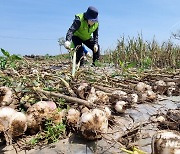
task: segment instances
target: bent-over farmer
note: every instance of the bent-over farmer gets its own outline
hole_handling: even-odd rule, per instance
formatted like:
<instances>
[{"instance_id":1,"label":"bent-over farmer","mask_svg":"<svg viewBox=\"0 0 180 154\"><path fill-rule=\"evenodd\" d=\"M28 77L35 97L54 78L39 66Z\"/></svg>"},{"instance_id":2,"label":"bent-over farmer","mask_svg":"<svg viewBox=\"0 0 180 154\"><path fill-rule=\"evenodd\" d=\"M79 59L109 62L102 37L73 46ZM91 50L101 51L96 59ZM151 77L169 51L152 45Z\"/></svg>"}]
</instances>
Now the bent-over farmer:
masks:
<instances>
[{"instance_id":1,"label":"bent-over farmer","mask_svg":"<svg viewBox=\"0 0 180 154\"><path fill-rule=\"evenodd\" d=\"M71 40L73 43L75 48L80 45L80 46L77 50L77 55L76 62L77 64L80 60L80 65L82 66L84 61L83 56L83 48L82 44L86 45L87 47L93 51L93 65L95 65L95 61L99 59L100 53L100 48L98 42L98 29L99 25L98 20L98 11L95 7L91 6L90 6L85 13L77 14L76 13L75 18L73 22L66 35L66 40L64 44L65 48L69 49L71 45Z\"/></svg>"}]
</instances>

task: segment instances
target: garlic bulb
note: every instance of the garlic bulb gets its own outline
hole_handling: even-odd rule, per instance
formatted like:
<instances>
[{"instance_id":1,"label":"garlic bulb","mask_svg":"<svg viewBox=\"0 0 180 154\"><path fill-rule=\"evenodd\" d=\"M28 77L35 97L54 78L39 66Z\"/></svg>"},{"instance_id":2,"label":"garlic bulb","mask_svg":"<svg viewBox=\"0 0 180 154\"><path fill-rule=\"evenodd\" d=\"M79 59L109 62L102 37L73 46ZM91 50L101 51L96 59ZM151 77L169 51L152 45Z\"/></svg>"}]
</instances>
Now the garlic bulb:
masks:
<instances>
[{"instance_id":1,"label":"garlic bulb","mask_svg":"<svg viewBox=\"0 0 180 154\"><path fill-rule=\"evenodd\" d=\"M146 101L147 100L152 101L156 99L157 97L156 92L155 94L152 90L149 90L145 91L145 92L141 94L141 101Z\"/></svg>"},{"instance_id":2,"label":"garlic bulb","mask_svg":"<svg viewBox=\"0 0 180 154\"><path fill-rule=\"evenodd\" d=\"M158 80L160 81L156 81L155 84L157 86L166 86L166 83L162 80Z\"/></svg>"},{"instance_id":3,"label":"garlic bulb","mask_svg":"<svg viewBox=\"0 0 180 154\"><path fill-rule=\"evenodd\" d=\"M73 127L77 127L79 122L80 116L80 112L77 110L73 108L72 108L70 109L69 110L67 116L67 124Z\"/></svg>"},{"instance_id":4,"label":"garlic bulb","mask_svg":"<svg viewBox=\"0 0 180 154\"><path fill-rule=\"evenodd\" d=\"M11 144L13 138L21 135L26 131L27 127L27 119L25 114L20 112L18 112L13 109L9 107L4 107L0 108L0 132L4 132L4 135L6 140L6 144Z\"/></svg>"},{"instance_id":5,"label":"garlic bulb","mask_svg":"<svg viewBox=\"0 0 180 154\"><path fill-rule=\"evenodd\" d=\"M33 134L37 133L40 129L41 127L42 118L40 117L37 116L39 115L32 114L28 114L27 117L27 126L29 130L30 133Z\"/></svg>"},{"instance_id":6,"label":"garlic bulb","mask_svg":"<svg viewBox=\"0 0 180 154\"><path fill-rule=\"evenodd\" d=\"M81 113L84 113L89 111L90 110L86 107L84 107L83 109L82 107Z\"/></svg>"},{"instance_id":7,"label":"garlic bulb","mask_svg":"<svg viewBox=\"0 0 180 154\"><path fill-rule=\"evenodd\" d=\"M54 110L57 108L56 104L52 101L45 101L44 100L45 104L46 102L49 107L49 109L53 111Z\"/></svg>"},{"instance_id":8,"label":"garlic bulb","mask_svg":"<svg viewBox=\"0 0 180 154\"><path fill-rule=\"evenodd\" d=\"M108 119L105 112L99 109L93 109L89 111L82 114L82 116L80 118L80 130L83 136L87 139L92 140L96 139L101 138L103 133L107 133L108 125Z\"/></svg>"},{"instance_id":9,"label":"garlic bulb","mask_svg":"<svg viewBox=\"0 0 180 154\"><path fill-rule=\"evenodd\" d=\"M101 91L96 91L94 87L93 88L92 86L89 94L87 98L87 102L88 101L92 103L94 103L105 104L109 102L109 98L107 94L105 92Z\"/></svg>"},{"instance_id":10,"label":"garlic bulb","mask_svg":"<svg viewBox=\"0 0 180 154\"><path fill-rule=\"evenodd\" d=\"M48 119L50 118L56 122L61 122L62 120L63 114L58 112L56 109L57 108L55 103L51 101L40 101L30 107L27 111L27 121L28 129L31 131L29 132L33 134L35 133L41 129L42 120L44 119Z\"/></svg>"},{"instance_id":11,"label":"garlic bulb","mask_svg":"<svg viewBox=\"0 0 180 154\"><path fill-rule=\"evenodd\" d=\"M179 124L180 122L180 109L169 109L166 115L166 116L168 120L169 121L173 121L175 123Z\"/></svg>"},{"instance_id":12,"label":"garlic bulb","mask_svg":"<svg viewBox=\"0 0 180 154\"><path fill-rule=\"evenodd\" d=\"M127 98L127 93L123 91L119 90L116 90L112 92L112 95L118 96L119 98L120 99Z\"/></svg>"},{"instance_id":13,"label":"garlic bulb","mask_svg":"<svg viewBox=\"0 0 180 154\"><path fill-rule=\"evenodd\" d=\"M169 87L167 90L167 96L172 96L174 91L177 89L174 87Z\"/></svg>"},{"instance_id":14,"label":"garlic bulb","mask_svg":"<svg viewBox=\"0 0 180 154\"><path fill-rule=\"evenodd\" d=\"M48 104L44 101L40 101L34 104L29 108L28 107L27 114L32 114L33 113L37 114L41 114L41 116L46 116L50 110L50 108ZM38 113L35 113L36 112Z\"/></svg>"},{"instance_id":15,"label":"garlic bulb","mask_svg":"<svg viewBox=\"0 0 180 154\"><path fill-rule=\"evenodd\" d=\"M159 122L164 122L166 120L164 116L160 116L156 118L156 121Z\"/></svg>"},{"instance_id":16,"label":"garlic bulb","mask_svg":"<svg viewBox=\"0 0 180 154\"><path fill-rule=\"evenodd\" d=\"M56 124L62 123L63 121L64 116L65 118L66 110L64 109L60 111L56 110L50 113L48 117L46 118L51 119L52 119L52 121Z\"/></svg>"},{"instance_id":17,"label":"garlic bulb","mask_svg":"<svg viewBox=\"0 0 180 154\"><path fill-rule=\"evenodd\" d=\"M146 84L142 82L139 82L136 86L136 90L139 92L145 92L147 90L151 90L151 86Z\"/></svg>"},{"instance_id":18,"label":"garlic bulb","mask_svg":"<svg viewBox=\"0 0 180 154\"><path fill-rule=\"evenodd\" d=\"M128 95L127 99L129 103L137 103L138 101L138 95L134 93L135 94L128 94Z\"/></svg>"},{"instance_id":19,"label":"garlic bulb","mask_svg":"<svg viewBox=\"0 0 180 154\"><path fill-rule=\"evenodd\" d=\"M145 90L146 84L143 82L138 82L138 84L136 86L136 90L139 92L144 92Z\"/></svg>"},{"instance_id":20,"label":"garlic bulb","mask_svg":"<svg viewBox=\"0 0 180 154\"><path fill-rule=\"evenodd\" d=\"M153 88L155 92L157 92L162 95L163 93L164 95L164 91L165 92L167 87L165 86L167 86L165 82L162 80L158 80L160 81L156 81L154 87Z\"/></svg>"},{"instance_id":21,"label":"garlic bulb","mask_svg":"<svg viewBox=\"0 0 180 154\"><path fill-rule=\"evenodd\" d=\"M93 103L97 101L98 99L97 95L96 94L95 88L93 87L92 86L89 94L87 98L87 101Z\"/></svg>"},{"instance_id":22,"label":"garlic bulb","mask_svg":"<svg viewBox=\"0 0 180 154\"><path fill-rule=\"evenodd\" d=\"M77 90L77 92L80 98L85 99L85 93L88 88L89 85L86 83L81 83Z\"/></svg>"},{"instance_id":23,"label":"garlic bulb","mask_svg":"<svg viewBox=\"0 0 180 154\"><path fill-rule=\"evenodd\" d=\"M111 114L111 111L109 107L105 107L104 110L104 111L106 114L107 118L110 118Z\"/></svg>"},{"instance_id":24,"label":"garlic bulb","mask_svg":"<svg viewBox=\"0 0 180 154\"><path fill-rule=\"evenodd\" d=\"M10 119L12 118L17 111L16 111L13 109L9 107L1 107L0 110L0 132L5 131L9 126Z\"/></svg>"},{"instance_id":25,"label":"garlic bulb","mask_svg":"<svg viewBox=\"0 0 180 154\"><path fill-rule=\"evenodd\" d=\"M0 87L0 95L1 93L0 98L0 106L5 106L11 104L12 100L12 92L10 88L6 87Z\"/></svg>"},{"instance_id":26,"label":"garlic bulb","mask_svg":"<svg viewBox=\"0 0 180 154\"><path fill-rule=\"evenodd\" d=\"M180 152L180 133L175 131L165 130L161 130L163 131L159 131L153 136L152 141L152 154L179 154Z\"/></svg>"},{"instance_id":27,"label":"garlic bulb","mask_svg":"<svg viewBox=\"0 0 180 154\"><path fill-rule=\"evenodd\" d=\"M177 85L176 84L175 82L167 82L167 84L166 82L167 86L173 87Z\"/></svg>"},{"instance_id":28,"label":"garlic bulb","mask_svg":"<svg viewBox=\"0 0 180 154\"><path fill-rule=\"evenodd\" d=\"M8 132L13 136L11 137L16 137L21 135L26 131L27 127L27 118L25 114L21 112L16 112L11 118L9 124Z\"/></svg>"},{"instance_id":29,"label":"garlic bulb","mask_svg":"<svg viewBox=\"0 0 180 154\"><path fill-rule=\"evenodd\" d=\"M30 107L27 111L27 114L32 114L30 113L39 112L37 113L41 114L41 116L47 116L49 112L55 110L57 108L56 104L52 101L40 101Z\"/></svg>"},{"instance_id":30,"label":"garlic bulb","mask_svg":"<svg viewBox=\"0 0 180 154\"><path fill-rule=\"evenodd\" d=\"M167 86L168 86L167 90L167 94L168 96L172 96L174 91L176 91L176 83L174 82L167 82Z\"/></svg>"},{"instance_id":31,"label":"garlic bulb","mask_svg":"<svg viewBox=\"0 0 180 154\"><path fill-rule=\"evenodd\" d=\"M139 96L141 96L141 101L146 101L148 96L147 97L147 93L143 93Z\"/></svg>"},{"instance_id":32,"label":"garlic bulb","mask_svg":"<svg viewBox=\"0 0 180 154\"><path fill-rule=\"evenodd\" d=\"M109 98L107 94L105 92L101 91L96 91L96 94L98 98L98 103L102 103L105 104L109 102Z\"/></svg>"},{"instance_id":33,"label":"garlic bulb","mask_svg":"<svg viewBox=\"0 0 180 154\"><path fill-rule=\"evenodd\" d=\"M147 98L151 100L155 100L157 97L156 93L155 93L151 90L149 90L145 93L147 93Z\"/></svg>"},{"instance_id":34,"label":"garlic bulb","mask_svg":"<svg viewBox=\"0 0 180 154\"><path fill-rule=\"evenodd\" d=\"M115 109L118 113L124 113L125 109L125 105L128 103L124 101L118 101L118 103L117 101L114 107Z\"/></svg>"}]
</instances>

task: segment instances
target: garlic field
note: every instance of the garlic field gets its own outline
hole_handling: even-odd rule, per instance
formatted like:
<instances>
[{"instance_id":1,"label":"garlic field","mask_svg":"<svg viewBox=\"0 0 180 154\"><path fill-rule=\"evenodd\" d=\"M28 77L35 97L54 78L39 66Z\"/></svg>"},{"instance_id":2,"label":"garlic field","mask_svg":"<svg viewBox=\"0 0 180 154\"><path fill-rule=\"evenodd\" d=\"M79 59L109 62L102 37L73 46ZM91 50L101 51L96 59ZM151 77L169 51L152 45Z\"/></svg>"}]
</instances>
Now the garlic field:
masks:
<instances>
[{"instance_id":1,"label":"garlic field","mask_svg":"<svg viewBox=\"0 0 180 154\"><path fill-rule=\"evenodd\" d=\"M9 152L14 153L38 153L41 148L51 144L57 145L59 142L64 141L58 149L59 153L77 153L70 148L64 148L69 144L73 144L68 140L75 135L78 139L87 143L93 143L95 147L78 153L136 153L140 154L153 152L154 154L158 153L163 154L168 151L170 153L176 153L180 152L180 72L178 68L169 69L163 68L143 68L126 67L122 62L119 67L115 64L104 62L105 57L98 63L96 67L92 66L88 62L82 67L78 69L73 77L71 73L72 67L72 63L70 55L53 56L27 56L21 57L10 55L7 51L3 50L6 57L1 59L0 82L0 111L1 153ZM80 148L78 142L72 142ZM6 147L13 147L9 149Z\"/></svg>"}]
</instances>

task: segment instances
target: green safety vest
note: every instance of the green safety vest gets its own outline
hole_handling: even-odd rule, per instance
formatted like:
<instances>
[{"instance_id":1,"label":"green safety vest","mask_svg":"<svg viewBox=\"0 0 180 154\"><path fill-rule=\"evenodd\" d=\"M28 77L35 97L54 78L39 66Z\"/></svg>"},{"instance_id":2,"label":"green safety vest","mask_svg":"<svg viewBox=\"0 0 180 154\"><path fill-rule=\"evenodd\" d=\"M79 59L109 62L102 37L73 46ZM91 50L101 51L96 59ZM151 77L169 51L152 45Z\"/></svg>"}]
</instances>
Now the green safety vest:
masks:
<instances>
[{"instance_id":1,"label":"green safety vest","mask_svg":"<svg viewBox=\"0 0 180 154\"><path fill-rule=\"evenodd\" d=\"M89 28L87 20L84 19L84 15L82 14L77 14L76 17L77 15L80 19L81 24L78 30L76 32L75 30L74 36L77 36L84 41L89 39L91 38L91 34L98 28L99 23L97 22L96 22L91 26Z\"/></svg>"}]
</instances>

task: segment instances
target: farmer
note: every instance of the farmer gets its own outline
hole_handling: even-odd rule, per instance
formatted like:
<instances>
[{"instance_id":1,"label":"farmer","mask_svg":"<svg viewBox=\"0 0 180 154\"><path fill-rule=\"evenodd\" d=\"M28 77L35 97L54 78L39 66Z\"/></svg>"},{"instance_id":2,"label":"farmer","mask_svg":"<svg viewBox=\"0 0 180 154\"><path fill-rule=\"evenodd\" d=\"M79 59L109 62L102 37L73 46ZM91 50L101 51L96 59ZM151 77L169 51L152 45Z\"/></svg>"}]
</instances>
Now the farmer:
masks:
<instances>
[{"instance_id":1,"label":"farmer","mask_svg":"<svg viewBox=\"0 0 180 154\"><path fill-rule=\"evenodd\" d=\"M85 59L81 58L83 55L83 48L82 44L86 45L87 47L93 51L93 65L95 65L95 63L94 62L99 59L100 53L100 48L98 42L98 29L99 25L98 20L98 11L95 7L91 6L90 6L85 13L77 14L76 13L75 18L73 22L66 35L66 41L64 44L65 48L69 49L71 45L71 41L70 43L71 39L73 43L75 48L80 45L80 46L77 50L77 55L76 62L77 64L80 60L80 64L82 67L84 60Z\"/></svg>"}]
</instances>

